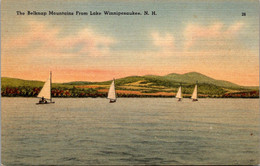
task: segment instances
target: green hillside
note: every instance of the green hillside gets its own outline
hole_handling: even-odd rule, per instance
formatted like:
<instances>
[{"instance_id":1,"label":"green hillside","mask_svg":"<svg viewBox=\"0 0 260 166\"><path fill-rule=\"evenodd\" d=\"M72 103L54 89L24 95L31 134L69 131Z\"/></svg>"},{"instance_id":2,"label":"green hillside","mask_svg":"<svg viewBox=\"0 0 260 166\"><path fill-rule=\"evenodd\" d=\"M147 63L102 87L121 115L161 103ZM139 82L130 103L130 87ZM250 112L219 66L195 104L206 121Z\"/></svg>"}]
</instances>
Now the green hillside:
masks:
<instances>
[{"instance_id":1,"label":"green hillside","mask_svg":"<svg viewBox=\"0 0 260 166\"><path fill-rule=\"evenodd\" d=\"M197 80L199 83L203 83L212 84L218 86L230 88L241 88L242 86L226 81L220 80L216 80L205 75L195 72L189 72L191 73L181 74L177 74L173 73L165 76L163 77L172 81L180 82L191 83L196 83Z\"/></svg>"},{"instance_id":2,"label":"green hillside","mask_svg":"<svg viewBox=\"0 0 260 166\"><path fill-rule=\"evenodd\" d=\"M85 85L92 84L92 82L82 81L76 81L72 82L62 83L62 85Z\"/></svg>"},{"instance_id":3,"label":"green hillside","mask_svg":"<svg viewBox=\"0 0 260 166\"><path fill-rule=\"evenodd\" d=\"M181 84L179 83L186 84L195 84L197 80L199 84L200 83L211 84L218 86L228 88L243 89L247 89L249 88L238 85L227 81L214 79L202 74L195 72L189 72L191 73L182 74L178 74L174 73L163 76L150 75L142 76L131 76L123 78L116 79L117 85L123 85L135 82L142 80L153 83L160 85L164 85L168 87L171 86L178 86ZM66 83L64 84L75 85L81 85L98 84L107 85L112 81L98 82L80 82L79 81L75 82Z\"/></svg>"},{"instance_id":4,"label":"green hillside","mask_svg":"<svg viewBox=\"0 0 260 166\"><path fill-rule=\"evenodd\" d=\"M2 77L1 80L1 86L2 88L7 87L24 87L37 88L41 88L43 86L44 82L41 81L29 80L18 79L16 78ZM53 83L52 86L53 88L64 87L73 87L73 86L69 84L57 83Z\"/></svg>"},{"instance_id":5,"label":"green hillside","mask_svg":"<svg viewBox=\"0 0 260 166\"><path fill-rule=\"evenodd\" d=\"M2 77L1 80L2 89L4 87L17 87L21 86L30 87L42 87L44 83L45 82L39 81L24 80L15 78Z\"/></svg>"}]
</instances>

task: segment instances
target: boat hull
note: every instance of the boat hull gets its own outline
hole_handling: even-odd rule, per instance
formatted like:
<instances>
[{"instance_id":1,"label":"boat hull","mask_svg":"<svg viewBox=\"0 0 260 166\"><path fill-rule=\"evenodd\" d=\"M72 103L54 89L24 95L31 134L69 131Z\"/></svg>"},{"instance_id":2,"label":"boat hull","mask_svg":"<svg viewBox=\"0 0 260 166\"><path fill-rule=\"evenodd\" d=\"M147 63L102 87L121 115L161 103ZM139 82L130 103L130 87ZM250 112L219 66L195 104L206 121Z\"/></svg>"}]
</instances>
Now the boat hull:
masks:
<instances>
[{"instance_id":1,"label":"boat hull","mask_svg":"<svg viewBox=\"0 0 260 166\"><path fill-rule=\"evenodd\" d=\"M115 103L117 101L115 100L110 100L109 104L110 103Z\"/></svg>"},{"instance_id":2,"label":"boat hull","mask_svg":"<svg viewBox=\"0 0 260 166\"><path fill-rule=\"evenodd\" d=\"M40 103L36 103L36 105L45 104L54 104L56 102L38 102Z\"/></svg>"}]
</instances>

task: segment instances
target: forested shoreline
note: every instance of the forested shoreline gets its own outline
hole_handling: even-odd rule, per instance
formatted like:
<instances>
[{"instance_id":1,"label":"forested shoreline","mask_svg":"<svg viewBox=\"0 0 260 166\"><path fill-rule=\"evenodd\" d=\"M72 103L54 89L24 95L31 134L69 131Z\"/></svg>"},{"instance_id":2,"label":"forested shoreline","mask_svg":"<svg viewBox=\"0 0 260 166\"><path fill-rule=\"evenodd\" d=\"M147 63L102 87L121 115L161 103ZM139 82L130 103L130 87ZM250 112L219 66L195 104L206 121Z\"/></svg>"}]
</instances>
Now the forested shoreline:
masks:
<instances>
[{"instance_id":1,"label":"forested shoreline","mask_svg":"<svg viewBox=\"0 0 260 166\"><path fill-rule=\"evenodd\" d=\"M51 93L52 97L74 98L81 97L91 97L93 98L100 97L104 98L108 96L107 95L106 89L101 89L104 91L99 91L99 89L91 88L77 88L74 86L71 88L66 88L62 87L58 88L52 88ZM2 87L1 92L1 96L4 97L37 97L41 89L40 87L32 87L34 88L28 87ZM201 98L259 98L259 91L253 90L255 91L250 91L231 93L226 93L222 95L220 94L216 95L202 94L199 93L198 96ZM119 97L173 97L176 95L172 93L168 93L160 94L160 92L155 93L151 93L131 94L126 92L128 91L124 91L124 93L117 93L118 98ZM192 95L188 94L183 94L183 98L188 98Z\"/></svg>"}]
</instances>

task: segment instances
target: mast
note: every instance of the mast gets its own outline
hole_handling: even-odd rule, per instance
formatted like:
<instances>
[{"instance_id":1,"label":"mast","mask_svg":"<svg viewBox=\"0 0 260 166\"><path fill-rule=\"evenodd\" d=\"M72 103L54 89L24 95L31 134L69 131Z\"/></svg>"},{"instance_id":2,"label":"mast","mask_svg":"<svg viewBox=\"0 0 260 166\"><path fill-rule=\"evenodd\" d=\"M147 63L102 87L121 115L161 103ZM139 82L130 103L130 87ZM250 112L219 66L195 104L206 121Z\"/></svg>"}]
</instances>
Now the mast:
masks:
<instances>
[{"instance_id":1,"label":"mast","mask_svg":"<svg viewBox=\"0 0 260 166\"><path fill-rule=\"evenodd\" d=\"M52 102L51 92L51 88L53 87L51 87L52 81L52 71L50 71L50 101Z\"/></svg>"},{"instance_id":2,"label":"mast","mask_svg":"<svg viewBox=\"0 0 260 166\"><path fill-rule=\"evenodd\" d=\"M180 100L182 97L182 83L180 83Z\"/></svg>"},{"instance_id":3,"label":"mast","mask_svg":"<svg viewBox=\"0 0 260 166\"><path fill-rule=\"evenodd\" d=\"M114 86L115 94L115 99L116 101L117 97L115 85L115 78L113 78L114 82Z\"/></svg>"},{"instance_id":4,"label":"mast","mask_svg":"<svg viewBox=\"0 0 260 166\"><path fill-rule=\"evenodd\" d=\"M197 97L198 99L198 81L196 81L196 98L198 101Z\"/></svg>"}]
</instances>

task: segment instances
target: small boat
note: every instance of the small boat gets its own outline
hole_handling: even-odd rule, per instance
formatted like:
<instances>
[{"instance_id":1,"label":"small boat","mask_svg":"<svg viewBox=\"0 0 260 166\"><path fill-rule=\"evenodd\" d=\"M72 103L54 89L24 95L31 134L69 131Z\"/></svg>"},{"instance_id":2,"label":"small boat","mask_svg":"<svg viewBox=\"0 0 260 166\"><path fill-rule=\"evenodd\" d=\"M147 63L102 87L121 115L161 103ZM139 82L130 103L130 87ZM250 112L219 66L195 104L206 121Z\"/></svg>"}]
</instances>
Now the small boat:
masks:
<instances>
[{"instance_id":1,"label":"small boat","mask_svg":"<svg viewBox=\"0 0 260 166\"><path fill-rule=\"evenodd\" d=\"M181 101L182 99L182 97L181 86L180 86L177 93L176 98L178 98L178 101Z\"/></svg>"},{"instance_id":2,"label":"small boat","mask_svg":"<svg viewBox=\"0 0 260 166\"><path fill-rule=\"evenodd\" d=\"M193 102L194 101L198 101L197 97L198 99L197 94L197 82L196 84L191 98Z\"/></svg>"},{"instance_id":3,"label":"small boat","mask_svg":"<svg viewBox=\"0 0 260 166\"><path fill-rule=\"evenodd\" d=\"M115 80L114 78L109 89L107 98L110 99L110 103L115 103L117 99L115 88Z\"/></svg>"},{"instance_id":4,"label":"small boat","mask_svg":"<svg viewBox=\"0 0 260 166\"><path fill-rule=\"evenodd\" d=\"M36 105L41 104L51 104L56 103L52 101L51 92L52 76L52 72L50 72L50 76L49 77L45 83L43 87L37 97L40 98L39 102L35 104L38 104Z\"/></svg>"}]
</instances>

